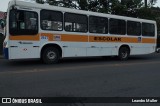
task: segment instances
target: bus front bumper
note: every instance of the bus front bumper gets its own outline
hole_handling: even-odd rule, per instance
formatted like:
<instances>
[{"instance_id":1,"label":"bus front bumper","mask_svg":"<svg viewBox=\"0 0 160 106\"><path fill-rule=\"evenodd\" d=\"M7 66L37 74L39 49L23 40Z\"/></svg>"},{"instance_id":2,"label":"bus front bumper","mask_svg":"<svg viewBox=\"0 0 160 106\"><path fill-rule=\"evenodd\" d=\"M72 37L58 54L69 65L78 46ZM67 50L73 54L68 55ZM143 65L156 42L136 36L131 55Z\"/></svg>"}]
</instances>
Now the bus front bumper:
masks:
<instances>
[{"instance_id":1,"label":"bus front bumper","mask_svg":"<svg viewBox=\"0 0 160 106\"><path fill-rule=\"evenodd\" d=\"M5 59L9 59L9 55L8 48L3 48L3 54Z\"/></svg>"}]
</instances>

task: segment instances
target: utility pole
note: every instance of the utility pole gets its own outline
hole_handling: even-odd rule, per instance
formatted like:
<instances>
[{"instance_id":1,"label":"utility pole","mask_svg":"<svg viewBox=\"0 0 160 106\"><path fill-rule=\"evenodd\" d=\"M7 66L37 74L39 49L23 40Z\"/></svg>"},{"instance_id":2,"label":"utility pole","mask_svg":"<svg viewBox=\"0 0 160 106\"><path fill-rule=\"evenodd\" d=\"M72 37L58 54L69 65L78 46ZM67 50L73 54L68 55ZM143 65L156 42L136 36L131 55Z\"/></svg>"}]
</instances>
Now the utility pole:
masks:
<instances>
[{"instance_id":1,"label":"utility pole","mask_svg":"<svg viewBox=\"0 0 160 106\"><path fill-rule=\"evenodd\" d=\"M144 0L145 6L146 9L147 7L147 0Z\"/></svg>"}]
</instances>

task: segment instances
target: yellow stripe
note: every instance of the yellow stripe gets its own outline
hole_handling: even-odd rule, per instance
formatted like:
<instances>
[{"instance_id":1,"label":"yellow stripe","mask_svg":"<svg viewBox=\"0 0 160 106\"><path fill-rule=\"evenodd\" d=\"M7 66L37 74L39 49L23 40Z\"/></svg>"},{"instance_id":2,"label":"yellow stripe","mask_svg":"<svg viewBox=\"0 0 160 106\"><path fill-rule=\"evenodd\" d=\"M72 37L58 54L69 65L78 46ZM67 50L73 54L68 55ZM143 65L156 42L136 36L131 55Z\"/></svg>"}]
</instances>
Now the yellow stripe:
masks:
<instances>
[{"instance_id":1,"label":"yellow stripe","mask_svg":"<svg viewBox=\"0 0 160 106\"><path fill-rule=\"evenodd\" d=\"M38 41L40 40L39 34L35 35L17 35L19 36L11 35L9 36L9 40L25 40Z\"/></svg>"},{"instance_id":2,"label":"yellow stripe","mask_svg":"<svg viewBox=\"0 0 160 106\"><path fill-rule=\"evenodd\" d=\"M90 36L89 39L90 42L120 42L133 43L139 43L138 40L138 38L124 37L120 37L116 36L118 37L106 36Z\"/></svg>"},{"instance_id":3,"label":"yellow stripe","mask_svg":"<svg viewBox=\"0 0 160 106\"><path fill-rule=\"evenodd\" d=\"M142 38L142 43L156 43L156 39L152 38Z\"/></svg>"},{"instance_id":4,"label":"yellow stripe","mask_svg":"<svg viewBox=\"0 0 160 106\"><path fill-rule=\"evenodd\" d=\"M48 39L48 41L56 41L55 36L60 36L60 40L58 41L73 42L89 42L87 41L92 42L115 42L119 43L117 42L130 43L156 43L156 39L154 38L142 38L139 42L138 37L120 37L116 36L118 37L108 36L94 36L80 35L76 35L62 34L58 34L44 33L40 33L42 34L32 35L27 35L11 36L13 35L9 36L10 41L11 40L26 40L39 41L40 39L40 35L42 36L46 36Z\"/></svg>"},{"instance_id":5,"label":"yellow stripe","mask_svg":"<svg viewBox=\"0 0 160 106\"><path fill-rule=\"evenodd\" d=\"M84 35L70 35L64 34L62 35L61 36L61 41L65 41L76 42L88 42L88 36Z\"/></svg>"}]
</instances>

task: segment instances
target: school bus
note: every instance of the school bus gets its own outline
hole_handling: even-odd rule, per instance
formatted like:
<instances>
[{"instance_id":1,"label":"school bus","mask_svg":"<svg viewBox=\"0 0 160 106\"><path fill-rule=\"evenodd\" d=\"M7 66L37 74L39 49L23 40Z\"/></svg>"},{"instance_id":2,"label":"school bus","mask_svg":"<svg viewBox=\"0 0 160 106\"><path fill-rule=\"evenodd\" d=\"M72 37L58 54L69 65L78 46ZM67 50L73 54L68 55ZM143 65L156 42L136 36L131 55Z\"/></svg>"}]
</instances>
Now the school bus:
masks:
<instances>
[{"instance_id":1,"label":"school bus","mask_svg":"<svg viewBox=\"0 0 160 106\"><path fill-rule=\"evenodd\" d=\"M6 36L4 43L4 52L5 58L10 60L15 59L33 59L37 58L41 59L45 63L49 64L52 63L56 63L62 58L69 57L104 56L117 56L121 60L127 60L130 55L139 55L148 54L152 53L156 51L157 30L156 21L121 16L108 14L99 13L87 11L72 9L62 7L52 6L45 4L39 4L21 1L14 0L9 2L7 13Z\"/></svg>"}]
</instances>

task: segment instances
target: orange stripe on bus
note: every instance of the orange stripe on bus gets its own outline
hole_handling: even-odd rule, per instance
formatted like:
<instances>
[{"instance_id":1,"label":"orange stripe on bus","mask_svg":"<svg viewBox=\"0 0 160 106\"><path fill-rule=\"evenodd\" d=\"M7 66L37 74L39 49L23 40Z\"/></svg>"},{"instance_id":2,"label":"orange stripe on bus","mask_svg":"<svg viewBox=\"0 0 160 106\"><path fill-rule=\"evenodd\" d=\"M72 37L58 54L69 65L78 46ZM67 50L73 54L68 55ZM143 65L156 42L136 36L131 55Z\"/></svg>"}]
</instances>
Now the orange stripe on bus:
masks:
<instances>
[{"instance_id":1,"label":"orange stripe on bus","mask_svg":"<svg viewBox=\"0 0 160 106\"><path fill-rule=\"evenodd\" d=\"M139 41L138 37L120 37L116 36L118 37L108 36L95 36L91 35L93 36L82 35L78 35L62 34L58 34L44 33L40 33L42 34L32 35L24 35L14 36L10 35L9 38L11 40L26 40L39 41L40 39L40 35L42 36L46 36L48 39L48 41L57 41L55 38L55 36L59 36L60 37L58 41L72 42L89 42L87 41L92 42L113 42L117 43L115 42L119 43L117 42L132 43L156 43L156 39L154 38L141 38Z\"/></svg>"},{"instance_id":2,"label":"orange stripe on bus","mask_svg":"<svg viewBox=\"0 0 160 106\"><path fill-rule=\"evenodd\" d=\"M142 38L142 43L156 43L156 39L152 38Z\"/></svg>"},{"instance_id":3,"label":"orange stripe on bus","mask_svg":"<svg viewBox=\"0 0 160 106\"><path fill-rule=\"evenodd\" d=\"M105 36L90 36L89 39L90 42L120 42L133 43L138 43L138 38L124 37L119 37Z\"/></svg>"},{"instance_id":4,"label":"orange stripe on bus","mask_svg":"<svg viewBox=\"0 0 160 106\"><path fill-rule=\"evenodd\" d=\"M19 36L11 35L9 36L9 40L25 40L38 41L40 40L39 34L35 35L17 35Z\"/></svg>"},{"instance_id":5,"label":"orange stripe on bus","mask_svg":"<svg viewBox=\"0 0 160 106\"><path fill-rule=\"evenodd\" d=\"M141 43L139 40L138 42L138 38L132 38L126 37L122 37L122 42L129 43Z\"/></svg>"},{"instance_id":6,"label":"orange stripe on bus","mask_svg":"<svg viewBox=\"0 0 160 106\"><path fill-rule=\"evenodd\" d=\"M64 34L62 35L61 36L61 41L65 41L76 42L88 42L88 36L84 35L72 35Z\"/></svg>"}]
</instances>

